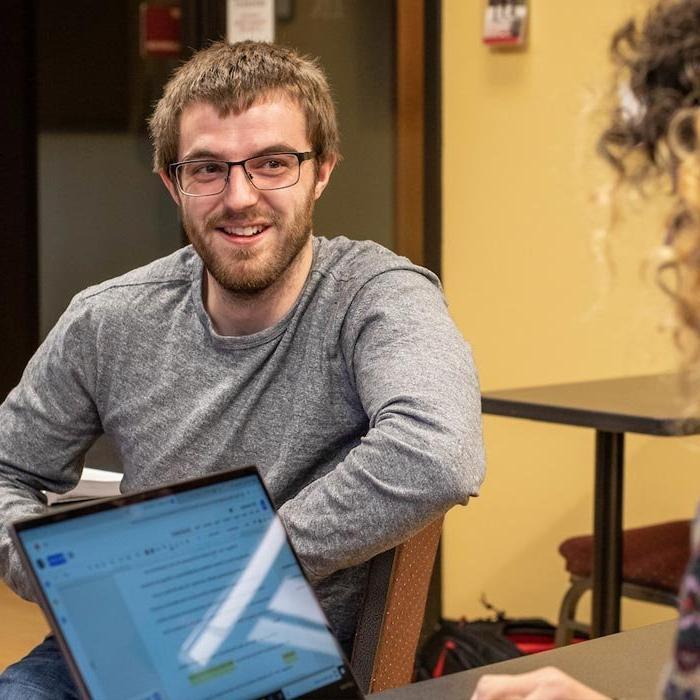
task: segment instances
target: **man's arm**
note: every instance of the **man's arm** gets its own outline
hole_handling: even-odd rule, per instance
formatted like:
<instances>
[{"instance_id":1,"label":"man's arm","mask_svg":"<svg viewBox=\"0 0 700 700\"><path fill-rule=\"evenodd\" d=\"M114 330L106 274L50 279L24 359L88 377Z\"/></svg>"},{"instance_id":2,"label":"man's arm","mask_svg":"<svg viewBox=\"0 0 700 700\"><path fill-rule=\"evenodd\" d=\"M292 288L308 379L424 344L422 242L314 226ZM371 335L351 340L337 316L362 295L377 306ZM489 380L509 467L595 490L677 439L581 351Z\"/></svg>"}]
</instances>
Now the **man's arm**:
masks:
<instances>
[{"instance_id":1,"label":"man's arm","mask_svg":"<svg viewBox=\"0 0 700 700\"><path fill-rule=\"evenodd\" d=\"M82 468L82 455L100 431L99 418L92 398L94 390L94 362L86 358L83 347L89 334L79 305L74 302L66 312L30 361L19 384L0 407L0 574L19 595L30 599L32 595L18 556L11 543L6 527L9 522L42 513L46 506L41 490L65 492L77 484Z\"/></svg>"},{"instance_id":2,"label":"man's arm","mask_svg":"<svg viewBox=\"0 0 700 700\"><path fill-rule=\"evenodd\" d=\"M402 541L458 503L466 503L470 495L475 495L483 478L484 468L478 381L468 347L447 312L441 292L421 274L406 269L382 273L368 282L355 296L344 322L342 345L350 382L369 419L369 432L331 473L313 482L281 508L280 513L306 569L319 578L364 561Z\"/></svg>"}]
</instances>

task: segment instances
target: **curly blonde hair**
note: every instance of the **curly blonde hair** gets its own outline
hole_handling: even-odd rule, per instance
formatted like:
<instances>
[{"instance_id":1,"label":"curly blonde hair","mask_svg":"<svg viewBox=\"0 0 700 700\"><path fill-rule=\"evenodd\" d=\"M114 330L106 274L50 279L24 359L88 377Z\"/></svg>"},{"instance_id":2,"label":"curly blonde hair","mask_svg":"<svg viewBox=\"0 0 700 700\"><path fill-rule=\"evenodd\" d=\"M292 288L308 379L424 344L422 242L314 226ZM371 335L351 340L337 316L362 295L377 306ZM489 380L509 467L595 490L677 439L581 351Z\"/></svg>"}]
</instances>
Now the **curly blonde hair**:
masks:
<instances>
[{"instance_id":1,"label":"curly blonde hair","mask_svg":"<svg viewBox=\"0 0 700 700\"><path fill-rule=\"evenodd\" d=\"M154 150L153 167L155 172L167 169L169 165L177 160L180 117L186 107L195 102L207 102L216 107L222 117L230 113L237 114L247 109L260 99L279 93L296 101L305 113L308 137L319 162L340 157L339 146L340 142L336 111L326 76L316 61L300 55L291 49L264 42L243 41L235 44L216 42L196 53L173 74L149 121L149 129Z\"/></svg>"},{"instance_id":2,"label":"curly blonde hair","mask_svg":"<svg viewBox=\"0 0 700 700\"><path fill-rule=\"evenodd\" d=\"M612 58L618 69L618 79L628 88L637 108L632 115L624 104L618 104L614 110L611 122L599 140L599 151L624 178L635 182L669 167L662 154L671 120L684 107L700 105L700 0L663 0L649 11L641 25L631 19L614 34L610 48Z\"/></svg>"},{"instance_id":3,"label":"curly blonde hair","mask_svg":"<svg viewBox=\"0 0 700 700\"><path fill-rule=\"evenodd\" d=\"M661 0L649 11L641 24L631 19L614 34L611 44L611 55L617 67L617 80L628 98L615 105L610 123L599 139L598 150L619 174L619 182L642 187L649 179L669 176L673 188L674 206L668 218L663 260L659 266L657 277L660 286L674 300L680 325L676 337L683 349L688 366L697 366L700 360L700 156L698 152L700 125L700 0Z\"/></svg>"}]
</instances>

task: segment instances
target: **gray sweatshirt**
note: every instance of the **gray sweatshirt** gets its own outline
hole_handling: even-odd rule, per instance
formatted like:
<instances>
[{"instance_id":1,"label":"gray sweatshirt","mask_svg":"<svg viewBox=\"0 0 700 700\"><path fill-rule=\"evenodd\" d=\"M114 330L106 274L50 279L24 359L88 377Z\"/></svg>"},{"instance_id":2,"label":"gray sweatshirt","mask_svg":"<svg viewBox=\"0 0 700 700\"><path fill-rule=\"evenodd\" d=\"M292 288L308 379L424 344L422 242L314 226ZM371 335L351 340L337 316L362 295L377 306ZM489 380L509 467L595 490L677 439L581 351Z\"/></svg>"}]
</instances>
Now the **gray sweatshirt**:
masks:
<instances>
[{"instance_id":1,"label":"gray sweatshirt","mask_svg":"<svg viewBox=\"0 0 700 700\"><path fill-rule=\"evenodd\" d=\"M478 382L467 346L448 315L438 281L431 273L371 242L315 238L312 270L293 309L276 325L253 335L226 338L215 333L202 303L202 261L190 247L78 294L28 365L20 382L0 408L0 511L2 523L44 511L41 489L64 493L80 479L84 452L104 431L116 446L125 472L121 490L128 492L241 465L258 464L303 564L341 641L350 641L366 577L366 562L375 554L390 548L478 490L484 474ZM0 528L0 573L21 596L32 596L3 524Z\"/></svg>"}]
</instances>

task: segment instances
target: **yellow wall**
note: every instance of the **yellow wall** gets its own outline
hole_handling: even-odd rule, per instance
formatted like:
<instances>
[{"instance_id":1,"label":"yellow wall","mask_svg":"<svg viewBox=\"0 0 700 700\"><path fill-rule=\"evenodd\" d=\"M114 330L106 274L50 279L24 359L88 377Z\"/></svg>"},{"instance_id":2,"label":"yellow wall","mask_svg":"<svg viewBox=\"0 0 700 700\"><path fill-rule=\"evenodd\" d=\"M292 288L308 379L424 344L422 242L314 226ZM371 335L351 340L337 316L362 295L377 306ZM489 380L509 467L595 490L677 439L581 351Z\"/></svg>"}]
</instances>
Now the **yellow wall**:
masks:
<instances>
[{"instance_id":1,"label":"yellow wall","mask_svg":"<svg viewBox=\"0 0 700 700\"><path fill-rule=\"evenodd\" d=\"M641 0L531 0L530 43L524 52L496 52L481 45L483 0L443 0L444 51L444 281L452 314L474 350L485 390L648 373L674 368L677 359L667 327L669 308L661 293L640 272L644 258L661 236L658 215L644 208L630 212L606 244L597 231L606 219L606 209L593 201L599 186L610 181L609 171L594 155L594 141L603 118L595 108L610 79L607 44L611 32L631 13L649 5ZM554 620L567 581L557 546L565 537L591 530L594 433L590 430L486 416L484 423L488 470L481 497L448 515L445 538L445 613L452 616L484 614L479 602L481 592L511 615L543 615ZM624 523L629 526L690 516L700 491L700 439L628 436ZM629 627L672 616L671 609L635 603L623 606L623 625Z\"/></svg>"}]
</instances>

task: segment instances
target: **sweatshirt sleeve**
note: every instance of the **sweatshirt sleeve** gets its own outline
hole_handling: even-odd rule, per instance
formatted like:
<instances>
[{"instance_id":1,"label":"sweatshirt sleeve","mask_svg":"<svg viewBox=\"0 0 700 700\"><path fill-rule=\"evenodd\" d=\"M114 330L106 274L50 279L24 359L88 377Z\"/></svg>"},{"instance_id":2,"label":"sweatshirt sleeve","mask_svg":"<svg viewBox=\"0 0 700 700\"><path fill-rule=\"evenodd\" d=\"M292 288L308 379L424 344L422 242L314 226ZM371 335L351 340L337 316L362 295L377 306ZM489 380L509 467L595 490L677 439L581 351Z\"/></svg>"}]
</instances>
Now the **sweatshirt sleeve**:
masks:
<instances>
[{"instance_id":1,"label":"sweatshirt sleeve","mask_svg":"<svg viewBox=\"0 0 700 700\"><path fill-rule=\"evenodd\" d=\"M358 291L349 307L342 329L342 348L349 381L368 417L369 430L359 443L329 474L313 482L282 507L281 514L299 554L311 576L324 577L339 569L362 563L376 554L400 543L456 504L465 504L470 495L476 495L485 473L481 429L480 390L469 347L449 317L441 290L420 273L412 270L392 270L375 276Z\"/></svg>"},{"instance_id":2,"label":"sweatshirt sleeve","mask_svg":"<svg viewBox=\"0 0 700 700\"><path fill-rule=\"evenodd\" d=\"M74 301L29 362L17 387L12 390L0 408L0 573L9 586L22 597L31 598L32 594L17 554L8 535L7 526L10 522L42 513L46 507L42 490L65 492L79 482L84 453L102 429L94 402L95 361L84 351L90 337L88 313L83 304Z\"/></svg>"}]
</instances>

